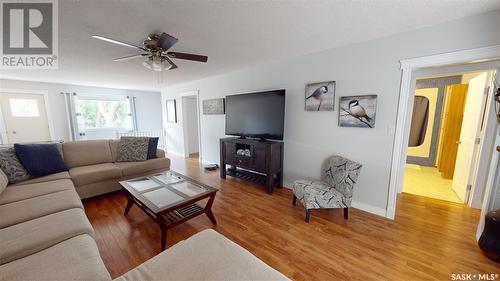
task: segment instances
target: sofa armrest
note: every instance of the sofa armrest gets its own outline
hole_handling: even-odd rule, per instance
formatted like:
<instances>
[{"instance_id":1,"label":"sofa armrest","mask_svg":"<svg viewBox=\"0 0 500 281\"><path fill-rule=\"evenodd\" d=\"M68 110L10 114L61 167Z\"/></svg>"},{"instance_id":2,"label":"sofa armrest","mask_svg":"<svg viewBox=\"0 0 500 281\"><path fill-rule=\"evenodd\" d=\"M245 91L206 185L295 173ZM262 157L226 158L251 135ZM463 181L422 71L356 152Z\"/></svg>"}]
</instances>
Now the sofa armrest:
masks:
<instances>
[{"instance_id":1,"label":"sofa armrest","mask_svg":"<svg viewBox=\"0 0 500 281\"><path fill-rule=\"evenodd\" d=\"M157 158L165 158L165 151L162 149L157 149L156 154Z\"/></svg>"}]
</instances>

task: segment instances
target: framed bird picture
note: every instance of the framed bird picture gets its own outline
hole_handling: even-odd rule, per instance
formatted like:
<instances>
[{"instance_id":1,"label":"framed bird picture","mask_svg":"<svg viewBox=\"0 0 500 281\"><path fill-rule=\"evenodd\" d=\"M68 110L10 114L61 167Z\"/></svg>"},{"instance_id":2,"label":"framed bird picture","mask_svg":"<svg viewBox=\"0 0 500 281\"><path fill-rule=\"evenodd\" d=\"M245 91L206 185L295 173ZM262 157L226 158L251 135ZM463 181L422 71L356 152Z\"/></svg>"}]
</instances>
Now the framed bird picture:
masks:
<instances>
[{"instance_id":1,"label":"framed bird picture","mask_svg":"<svg viewBox=\"0 0 500 281\"><path fill-rule=\"evenodd\" d=\"M329 81L325 82L307 84L305 90L305 111L334 111L335 93L335 81Z\"/></svg>"},{"instance_id":2,"label":"framed bird picture","mask_svg":"<svg viewBox=\"0 0 500 281\"><path fill-rule=\"evenodd\" d=\"M375 126L375 122L377 103L377 95L365 95L361 96L348 96L340 97L339 106L339 126L344 127L351 127L372 128Z\"/></svg>"}]
</instances>

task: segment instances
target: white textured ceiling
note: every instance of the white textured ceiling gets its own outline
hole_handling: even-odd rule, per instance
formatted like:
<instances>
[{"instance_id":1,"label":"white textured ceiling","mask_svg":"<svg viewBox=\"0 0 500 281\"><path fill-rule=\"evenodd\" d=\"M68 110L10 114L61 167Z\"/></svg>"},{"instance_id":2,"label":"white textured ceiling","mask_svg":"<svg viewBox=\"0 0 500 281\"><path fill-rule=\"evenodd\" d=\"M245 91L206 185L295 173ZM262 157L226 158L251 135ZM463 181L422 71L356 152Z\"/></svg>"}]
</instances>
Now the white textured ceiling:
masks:
<instances>
[{"instance_id":1,"label":"white textured ceiling","mask_svg":"<svg viewBox=\"0 0 500 281\"><path fill-rule=\"evenodd\" d=\"M59 70L2 71L0 77L5 78L148 90L158 90L160 86L158 74L143 67L140 59L124 62L112 62L113 58L136 53L132 49L92 39L90 35L97 34L138 45L151 31L164 31L180 39L172 50L203 54L210 57L207 64L177 60L178 69L164 72L163 83L168 85L202 78L228 72L273 60L296 56L326 49L386 36L500 8L500 0L470 1L266 1L148 1L125 0L103 1L87 0L83 1L59 0Z\"/></svg>"}]
</instances>

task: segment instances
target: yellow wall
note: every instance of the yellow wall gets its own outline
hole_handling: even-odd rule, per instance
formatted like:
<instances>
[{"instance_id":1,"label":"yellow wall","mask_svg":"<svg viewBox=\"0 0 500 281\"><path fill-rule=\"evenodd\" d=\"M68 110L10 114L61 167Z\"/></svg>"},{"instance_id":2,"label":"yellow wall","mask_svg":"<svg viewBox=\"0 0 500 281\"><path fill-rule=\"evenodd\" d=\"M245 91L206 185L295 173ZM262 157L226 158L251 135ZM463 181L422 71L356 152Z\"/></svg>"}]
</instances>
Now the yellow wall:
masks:
<instances>
[{"instance_id":1,"label":"yellow wall","mask_svg":"<svg viewBox=\"0 0 500 281\"><path fill-rule=\"evenodd\" d=\"M412 147L408 147L408 156L421 157L425 157L425 158L429 157L432 139L432 134L434 125L436 109L438 93L438 88L427 88L423 89L417 89L414 96L423 96L429 99L429 114L426 132L425 136L424 141L420 146Z\"/></svg>"},{"instance_id":2,"label":"yellow wall","mask_svg":"<svg viewBox=\"0 0 500 281\"><path fill-rule=\"evenodd\" d=\"M466 73L462 75L462 84L469 84L469 81L474 78L482 74L487 74L484 72L478 72L474 73Z\"/></svg>"}]
</instances>

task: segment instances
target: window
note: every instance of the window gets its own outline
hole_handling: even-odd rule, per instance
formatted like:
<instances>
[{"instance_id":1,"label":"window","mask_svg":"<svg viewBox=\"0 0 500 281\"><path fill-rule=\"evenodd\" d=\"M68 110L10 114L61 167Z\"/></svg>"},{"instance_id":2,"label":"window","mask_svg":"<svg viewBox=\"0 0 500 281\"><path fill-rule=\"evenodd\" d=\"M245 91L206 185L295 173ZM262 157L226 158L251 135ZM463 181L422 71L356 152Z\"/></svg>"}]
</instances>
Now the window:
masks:
<instances>
[{"instance_id":1,"label":"window","mask_svg":"<svg viewBox=\"0 0 500 281\"><path fill-rule=\"evenodd\" d=\"M12 116L15 117L39 117L39 112L38 103L36 99L9 99L10 108Z\"/></svg>"},{"instance_id":2,"label":"window","mask_svg":"<svg viewBox=\"0 0 500 281\"><path fill-rule=\"evenodd\" d=\"M107 97L103 97L79 96L75 101L77 120L79 130L83 131L91 129L108 129L112 128L132 130L133 128L133 123L131 111L131 106L128 97L117 97L113 96Z\"/></svg>"}]
</instances>

